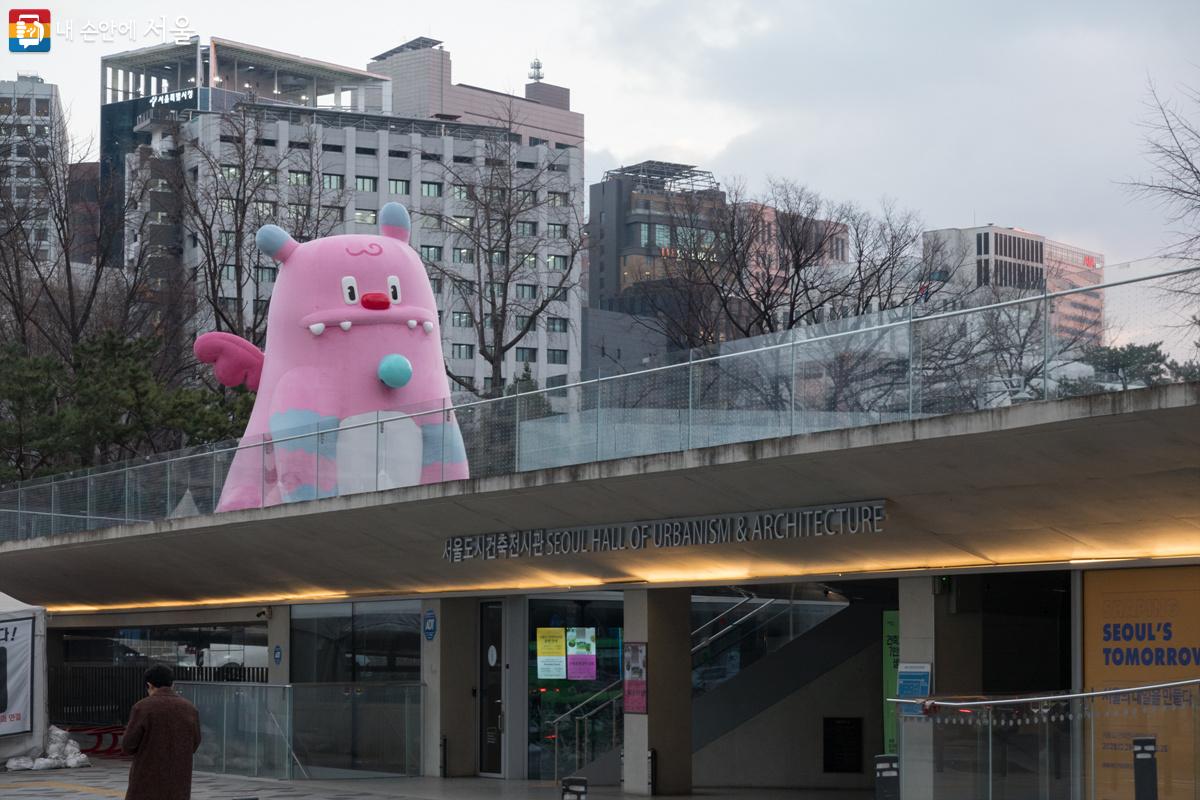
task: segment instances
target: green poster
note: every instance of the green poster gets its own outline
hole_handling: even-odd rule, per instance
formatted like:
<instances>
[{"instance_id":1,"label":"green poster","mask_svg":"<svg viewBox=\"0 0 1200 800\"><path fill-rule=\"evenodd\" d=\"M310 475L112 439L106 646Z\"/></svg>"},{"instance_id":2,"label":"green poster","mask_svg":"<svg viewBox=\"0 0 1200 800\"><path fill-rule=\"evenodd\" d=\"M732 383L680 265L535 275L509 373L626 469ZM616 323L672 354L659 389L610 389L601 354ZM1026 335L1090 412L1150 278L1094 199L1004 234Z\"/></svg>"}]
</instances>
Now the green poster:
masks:
<instances>
[{"instance_id":1,"label":"green poster","mask_svg":"<svg viewBox=\"0 0 1200 800\"><path fill-rule=\"evenodd\" d=\"M883 712L883 754L898 754L897 729L897 705L887 702L887 698L897 696L898 667L900 654L899 633L899 611L883 611L883 662L882 666L884 707Z\"/></svg>"}]
</instances>

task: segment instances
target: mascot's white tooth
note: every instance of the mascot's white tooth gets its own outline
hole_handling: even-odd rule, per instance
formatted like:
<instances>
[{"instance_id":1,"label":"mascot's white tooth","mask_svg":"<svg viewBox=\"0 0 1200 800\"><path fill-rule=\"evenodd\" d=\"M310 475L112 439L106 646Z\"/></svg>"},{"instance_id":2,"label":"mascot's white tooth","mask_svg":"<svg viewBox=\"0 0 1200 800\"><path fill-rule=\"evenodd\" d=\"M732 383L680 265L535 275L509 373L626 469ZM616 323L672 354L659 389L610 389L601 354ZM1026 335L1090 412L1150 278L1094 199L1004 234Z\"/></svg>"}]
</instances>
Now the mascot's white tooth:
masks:
<instances>
[{"instance_id":1,"label":"mascot's white tooth","mask_svg":"<svg viewBox=\"0 0 1200 800\"><path fill-rule=\"evenodd\" d=\"M430 321L424 321L422 325L423 328L426 333L430 333L433 331L434 327L433 323Z\"/></svg>"},{"instance_id":2,"label":"mascot's white tooth","mask_svg":"<svg viewBox=\"0 0 1200 800\"><path fill-rule=\"evenodd\" d=\"M347 331L351 329L352 325L351 321L342 321L339 326L343 331Z\"/></svg>"},{"instance_id":3,"label":"mascot's white tooth","mask_svg":"<svg viewBox=\"0 0 1200 800\"><path fill-rule=\"evenodd\" d=\"M416 320L411 320L411 319L407 321L407 327L414 330L417 324Z\"/></svg>"},{"instance_id":4,"label":"mascot's white tooth","mask_svg":"<svg viewBox=\"0 0 1200 800\"><path fill-rule=\"evenodd\" d=\"M317 336L321 335L324 331L326 326L322 323L316 323L309 326L309 330L313 335Z\"/></svg>"}]
</instances>

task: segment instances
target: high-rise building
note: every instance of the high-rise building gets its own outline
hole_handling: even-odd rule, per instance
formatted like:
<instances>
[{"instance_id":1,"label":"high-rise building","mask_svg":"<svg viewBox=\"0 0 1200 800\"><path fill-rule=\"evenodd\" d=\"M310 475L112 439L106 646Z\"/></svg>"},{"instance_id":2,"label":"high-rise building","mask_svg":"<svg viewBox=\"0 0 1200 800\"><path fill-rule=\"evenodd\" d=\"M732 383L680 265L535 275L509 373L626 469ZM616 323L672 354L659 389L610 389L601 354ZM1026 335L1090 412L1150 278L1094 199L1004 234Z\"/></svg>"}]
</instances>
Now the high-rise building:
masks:
<instances>
[{"instance_id":1,"label":"high-rise building","mask_svg":"<svg viewBox=\"0 0 1200 800\"><path fill-rule=\"evenodd\" d=\"M0 192L5 193L4 206L24 207L37 202L36 194L39 181L35 174L35 161L50 161L52 148L62 148L65 143L63 127L64 117L58 87L35 74L18 74L16 80L0 80L0 163ZM38 261L53 261L53 240L47 225L37 225L31 234L40 251Z\"/></svg>"},{"instance_id":2,"label":"high-rise building","mask_svg":"<svg viewBox=\"0 0 1200 800\"><path fill-rule=\"evenodd\" d=\"M939 265L934 274L943 285L942 295L961 305L977 305L1098 284L1103 280L1104 256L1099 253L1049 239L1045 236L1018 228L989 224L982 226L933 230L924 232L924 246L927 257ZM1080 292L1056 299L1052 305L1050 325L1060 340L1080 345L1099 344L1102 340L1104 314L1102 296L1098 293Z\"/></svg>"},{"instance_id":3,"label":"high-rise building","mask_svg":"<svg viewBox=\"0 0 1200 800\"><path fill-rule=\"evenodd\" d=\"M443 48L441 41L426 37L418 37L374 57L368 66L371 73L387 77L390 81L392 111L398 115L505 127L522 138L522 144L543 145L556 149L581 148L584 140L584 115L570 109L570 89L544 82L541 61L531 64L530 82L525 85L523 97L451 81L451 54Z\"/></svg>"},{"instance_id":4,"label":"high-rise building","mask_svg":"<svg viewBox=\"0 0 1200 800\"><path fill-rule=\"evenodd\" d=\"M571 269L572 241L578 242L582 204L583 165L579 139L551 141L533 137L517 142L508 128L420 112L409 104L405 117L392 113L392 80L387 76L217 38L209 42L136 50L103 58L102 115L108 170L130 185L136 179L159 186L155 171L177 170L198 187L237 179L239 170L253 170L259 185L250 213L255 225L269 221L310 236L344 232L375 232L377 211L388 201L402 202L414 216L411 244L427 263L439 302L447 365L454 375L489 389L492 367L481 356L469 303L472 293L494 291L494 286L477 286L480 266L518 258L530 267L509 289L515 302L549 298L537 325L507 352L502 376L507 383L521 376L526 366L539 385L559 385L580 371L579 325L581 300L578 290L562 291L562 270ZM470 219L479 198L466 187L471 175L492 169L498 152L505 153L505 168L531 176L528 190L537 195L519 229L541 234L525 241L530 252L502 253L469 246L455 226ZM252 272L248 290L240 267L220 276L220 311L256 326L264 319L275 268L253 253L253 231L237 233L231 220L227 230L215 222L209 236L239 241ZM213 244L182 215L168 211L170 196L145 206L165 236L177 241L179 266L185 274L212 257ZM237 117L253 119L256 134L244 136L229 126ZM207 325L202 304L197 309L196 327ZM520 326L523 318L513 313L508 326Z\"/></svg>"}]
</instances>

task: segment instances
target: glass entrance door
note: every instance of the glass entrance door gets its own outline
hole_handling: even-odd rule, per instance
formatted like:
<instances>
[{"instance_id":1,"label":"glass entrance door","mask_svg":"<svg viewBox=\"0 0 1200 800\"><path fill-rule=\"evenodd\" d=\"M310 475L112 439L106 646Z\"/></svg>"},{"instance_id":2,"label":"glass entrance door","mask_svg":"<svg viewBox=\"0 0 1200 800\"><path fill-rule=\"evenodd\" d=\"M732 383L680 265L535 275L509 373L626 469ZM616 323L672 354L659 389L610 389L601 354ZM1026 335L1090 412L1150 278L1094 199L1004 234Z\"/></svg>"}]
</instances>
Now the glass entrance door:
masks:
<instances>
[{"instance_id":1,"label":"glass entrance door","mask_svg":"<svg viewBox=\"0 0 1200 800\"><path fill-rule=\"evenodd\" d=\"M480 755L479 774L498 776L502 775L503 700L502 696L503 676L503 659L502 644L503 622L502 603L498 601L488 601L480 604L480 666L479 693Z\"/></svg>"}]
</instances>

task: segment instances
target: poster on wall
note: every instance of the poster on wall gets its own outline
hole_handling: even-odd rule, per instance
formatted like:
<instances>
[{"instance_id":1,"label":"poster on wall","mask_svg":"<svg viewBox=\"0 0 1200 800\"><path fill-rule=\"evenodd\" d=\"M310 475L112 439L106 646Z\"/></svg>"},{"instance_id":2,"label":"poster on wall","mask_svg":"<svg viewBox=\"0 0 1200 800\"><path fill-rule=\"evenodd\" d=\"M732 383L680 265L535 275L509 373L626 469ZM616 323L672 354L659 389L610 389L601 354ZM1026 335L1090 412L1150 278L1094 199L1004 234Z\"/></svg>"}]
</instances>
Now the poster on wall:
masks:
<instances>
[{"instance_id":1,"label":"poster on wall","mask_svg":"<svg viewBox=\"0 0 1200 800\"><path fill-rule=\"evenodd\" d=\"M597 673L596 630L593 626L584 628L566 628L566 661L567 679L572 680L595 680Z\"/></svg>"},{"instance_id":2,"label":"poster on wall","mask_svg":"<svg viewBox=\"0 0 1200 800\"><path fill-rule=\"evenodd\" d=\"M647 677L647 644L643 642L634 642L628 641L623 643L622 654L624 702L625 714L648 714Z\"/></svg>"},{"instance_id":3,"label":"poster on wall","mask_svg":"<svg viewBox=\"0 0 1200 800\"><path fill-rule=\"evenodd\" d=\"M897 670L897 698L911 698L924 700L931 695L931 679L932 665L928 663L917 663L898 663ZM900 705L899 714L906 716L921 716L923 712L920 703L905 703Z\"/></svg>"},{"instance_id":4,"label":"poster on wall","mask_svg":"<svg viewBox=\"0 0 1200 800\"><path fill-rule=\"evenodd\" d=\"M0 620L0 736L13 734L26 733L32 730L31 706L32 694L34 619Z\"/></svg>"},{"instance_id":5,"label":"poster on wall","mask_svg":"<svg viewBox=\"0 0 1200 800\"><path fill-rule=\"evenodd\" d=\"M566 630L562 628L540 628L536 628L536 656L537 678L542 679L565 679L567 675L566 640Z\"/></svg>"},{"instance_id":6,"label":"poster on wall","mask_svg":"<svg viewBox=\"0 0 1200 800\"><path fill-rule=\"evenodd\" d=\"M1191 679L1200 675L1200 566L1086 571L1084 575L1084 688L1089 690L1122 689ZM1194 800L1197 791L1195 709L1200 703L1200 692L1194 684L1098 697L1091 701L1094 723L1095 799L1116 800L1135 796L1133 739L1156 736L1157 796L1160 800Z\"/></svg>"},{"instance_id":7,"label":"poster on wall","mask_svg":"<svg viewBox=\"0 0 1200 800\"><path fill-rule=\"evenodd\" d=\"M883 685L883 732L884 754L898 754L897 723L897 704L887 702L887 699L897 697L899 657L899 612L894 610L883 611L883 661L882 665Z\"/></svg>"}]
</instances>

